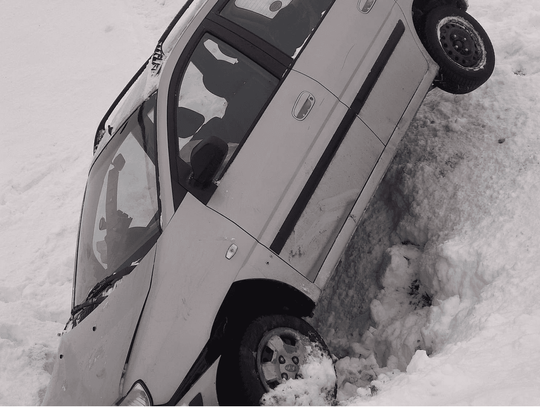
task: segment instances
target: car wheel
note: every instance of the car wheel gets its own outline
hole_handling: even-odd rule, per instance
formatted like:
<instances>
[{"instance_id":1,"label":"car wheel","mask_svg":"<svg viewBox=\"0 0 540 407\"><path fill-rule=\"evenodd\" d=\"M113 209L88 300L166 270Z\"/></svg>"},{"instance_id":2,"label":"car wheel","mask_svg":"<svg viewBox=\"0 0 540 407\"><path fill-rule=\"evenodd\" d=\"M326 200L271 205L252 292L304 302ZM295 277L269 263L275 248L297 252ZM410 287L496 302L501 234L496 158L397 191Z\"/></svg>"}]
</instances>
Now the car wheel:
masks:
<instances>
[{"instance_id":1,"label":"car wheel","mask_svg":"<svg viewBox=\"0 0 540 407\"><path fill-rule=\"evenodd\" d=\"M427 15L426 19L424 36L425 44L427 50L440 68L438 77L435 82L436 86L448 92L456 94L463 94L473 91L487 81L493 72L495 64L495 55L493 47L487 34L480 24L466 12L451 6L443 6L433 10Z\"/></svg>"},{"instance_id":2,"label":"car wheel","mask_svg":"<svg viewBox=\"0 0 540 407\"><path fill-rule=\"evenodd\" d=\"M263 395L288 379L295 379L300 377L300 367L306 362L308 357L316 352L330 356L330 352L323 340L311 325L299 318L287 315L270 315L257 318L248 325L240 339L226 349L223 353L217 373L217 382L218 400L220 405L259 405Z\"/></svg>"}]
</instances>

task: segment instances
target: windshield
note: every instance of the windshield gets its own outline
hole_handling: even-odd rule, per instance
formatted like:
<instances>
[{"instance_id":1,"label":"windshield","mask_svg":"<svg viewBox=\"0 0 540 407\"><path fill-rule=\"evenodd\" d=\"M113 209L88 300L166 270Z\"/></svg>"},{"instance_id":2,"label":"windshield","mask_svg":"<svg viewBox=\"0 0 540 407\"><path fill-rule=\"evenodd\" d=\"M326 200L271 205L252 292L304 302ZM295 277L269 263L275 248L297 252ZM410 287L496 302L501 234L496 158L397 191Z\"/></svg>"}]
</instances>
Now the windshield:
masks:
<instances>
[{"instance_id":1,"label":"windshield","mask_svg":"<svg viewBox=\"0 0 540 407\"><path fill-rule=\"evenodd\" d=\"M155 114L156 92L138 108L120 128L99 156L91 168L87 184L81 219L75 276L74 297L74 306L81 304L95 285L110 275L139 261L148 252L155 242L160 232L160 214L158 197Z\"/></svg>"}]
</instances>

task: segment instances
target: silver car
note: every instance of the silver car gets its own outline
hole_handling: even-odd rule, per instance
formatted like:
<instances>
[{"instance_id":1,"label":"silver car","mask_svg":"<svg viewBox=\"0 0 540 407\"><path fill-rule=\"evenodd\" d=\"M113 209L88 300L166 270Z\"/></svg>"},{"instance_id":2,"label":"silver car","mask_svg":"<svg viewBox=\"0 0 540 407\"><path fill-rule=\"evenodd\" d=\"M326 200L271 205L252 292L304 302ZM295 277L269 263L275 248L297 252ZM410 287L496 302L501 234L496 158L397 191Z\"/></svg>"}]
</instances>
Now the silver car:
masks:
<instances>
[{"instance_id":1,"label":"silver car","mask_svg":"<svg viewBox=\"0 0 540 407\"><path fill-rule=\"evenodd\" d=\"M83 204L75 268L71 317L62 335L53 374L44 404L126 405L173 404L258 404L263 394L284 381L297 378L308 356L315 352L329 353L324 341L303 318L309 317L357 224L394 155L396 148L429 90L436 86L453 93L468 93L483 84L492 74L495 59L492 45L482 27L466 13L466 0L188 0L161 38L153 54L113 104L99 126Z\"/></svg>"}]
</instances>

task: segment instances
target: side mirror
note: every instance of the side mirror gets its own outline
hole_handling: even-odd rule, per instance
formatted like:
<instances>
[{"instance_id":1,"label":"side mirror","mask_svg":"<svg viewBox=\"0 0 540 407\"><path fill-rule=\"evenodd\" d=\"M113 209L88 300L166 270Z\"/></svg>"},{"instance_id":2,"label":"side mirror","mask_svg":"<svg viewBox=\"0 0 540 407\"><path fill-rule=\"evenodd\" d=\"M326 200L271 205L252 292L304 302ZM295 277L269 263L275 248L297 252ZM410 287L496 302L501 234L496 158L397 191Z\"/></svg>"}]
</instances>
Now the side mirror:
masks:
<instances>
[{"instance_id":1,"label":"side mirror","mask_svg":"<svg viewBox=\"0 0 540 407\"><path fill-rule=\"evenodd\" d=\"M203 140L192 150L190 160L192 169L192 173L189 181L192 186L199 188L204 188L209 185L217 174L227 155L228 151L228 146L226 142L215 136L209 136Z\"/></svg>"}]
</instances>

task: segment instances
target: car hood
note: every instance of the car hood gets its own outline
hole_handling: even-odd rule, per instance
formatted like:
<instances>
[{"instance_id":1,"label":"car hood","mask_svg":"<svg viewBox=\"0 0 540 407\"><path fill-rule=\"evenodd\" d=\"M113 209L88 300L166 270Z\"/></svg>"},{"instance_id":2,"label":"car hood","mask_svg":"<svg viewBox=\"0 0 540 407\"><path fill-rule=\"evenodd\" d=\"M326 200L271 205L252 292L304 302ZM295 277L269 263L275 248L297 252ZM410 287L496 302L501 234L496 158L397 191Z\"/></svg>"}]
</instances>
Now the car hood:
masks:
<instances>
[{"instance_id":1,"label":"car hood","mask_svg":"<svg viewBox=\"0 0 540 407\"><path fill-rule=\"evenodd\" d=\"M113 291L93 312L74 328L62 336L52 377L45 396L43 405L113 405L121 396L120 383L137 326L151 283L155 251L154 247L133 271L117 283Z\"/></svg>"}]
</instances>

